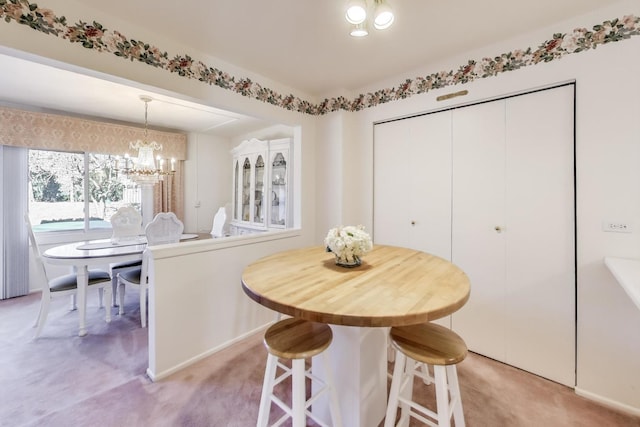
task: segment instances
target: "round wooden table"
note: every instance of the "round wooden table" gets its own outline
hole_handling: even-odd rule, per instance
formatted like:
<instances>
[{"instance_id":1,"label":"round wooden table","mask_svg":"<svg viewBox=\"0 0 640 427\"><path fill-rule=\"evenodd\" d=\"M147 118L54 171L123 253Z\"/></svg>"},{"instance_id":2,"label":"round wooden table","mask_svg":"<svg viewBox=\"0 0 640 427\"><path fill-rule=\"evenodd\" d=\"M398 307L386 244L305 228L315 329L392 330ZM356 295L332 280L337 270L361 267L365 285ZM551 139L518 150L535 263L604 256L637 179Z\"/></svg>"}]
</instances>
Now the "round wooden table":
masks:
<instances>
[{"instance_id":1,"label":"round wooden table","mask_svg":"<svg viewBox=\"0 0 640 427\"><path fill-rule=\"evenodd\" d=\"M362 258L362 265L350 269L335 265L335 256L319 246L287 251L268 256L251 263L242 273L242 285L246 294L260 304L276 311L299 318L324 323L349 326L382 327L410 325L438 319L454 312L465 304L470 295L470 285L467 275L455 265L441 258L419 251L399 247L375 245L373 249Z\"/></svg>"},{"instance_id":2,"label":"round wooden table","mask_svg":"<svg viewBox=\"0 0 640 427\"><path fill-rule=\"evenodd\" d=\"M259 304L282 313L307 320L332 324L333 341L328 350L334 363L334 378L341 406L343 425L354 427L367 427L379 425L384 416L387 399L387 327L415 324L438 319L454 312L464 305L469 298L470 286L468 278L462 270L444 259L415 250L389 246L375 245L373 249L362 258L362 265L351 269L335 265L335 257L320 246L311 247L283 252L262 258L250 264L242 273L242 285L245 293ZM328 404L320 400L313 404L313 412L328 420ZM314 376L325 377L322 366L313 365Z\"/></svg>"}]
</instances>

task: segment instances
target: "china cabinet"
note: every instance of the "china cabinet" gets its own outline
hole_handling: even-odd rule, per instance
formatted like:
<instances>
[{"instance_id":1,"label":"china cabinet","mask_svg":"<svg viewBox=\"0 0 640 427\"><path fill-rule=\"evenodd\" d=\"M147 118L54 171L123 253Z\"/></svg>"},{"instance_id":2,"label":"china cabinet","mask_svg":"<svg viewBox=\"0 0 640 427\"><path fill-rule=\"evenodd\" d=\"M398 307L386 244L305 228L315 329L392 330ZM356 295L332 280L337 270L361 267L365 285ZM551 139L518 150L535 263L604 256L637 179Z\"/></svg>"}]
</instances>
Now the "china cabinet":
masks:
<instances>
[{"instance_id":1,"label":"china cabinet","mask_svg":"<svg viewBox=\"0 0 640 427\"><path fill-rule=\"evenodd\" d=\"M232 150L233 162L232 226L238 234L265 231L269 229L281 229L289 227L291 206L290 202L291 188L290 178L291 172L291 138L272 140L260 140L254 138L243 142Z\"/></svg>"}]
</instances>

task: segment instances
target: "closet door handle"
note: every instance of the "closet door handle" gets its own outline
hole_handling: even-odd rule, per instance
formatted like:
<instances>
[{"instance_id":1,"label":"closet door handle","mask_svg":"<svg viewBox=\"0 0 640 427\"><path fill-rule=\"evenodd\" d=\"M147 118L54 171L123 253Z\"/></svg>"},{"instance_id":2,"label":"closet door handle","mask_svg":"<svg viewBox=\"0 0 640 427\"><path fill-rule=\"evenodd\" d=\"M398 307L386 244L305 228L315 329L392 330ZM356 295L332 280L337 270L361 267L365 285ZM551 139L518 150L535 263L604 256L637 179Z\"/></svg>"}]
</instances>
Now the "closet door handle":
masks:
<instances>
[{"instance_id":1,"label":"closet door handle","mask_svg":"<svg viewBox=\"0 0 640 427\"><path fill-rule=\"evenodd\" d=\"M416 221L414 220L412 220L411 223L412 226L415 226L416 225Z\"/></svg>"},{"instance_id":2,"label":"closet door handle","mask_svg":"<svg viewBox=\"0 0 640 427\"><path fill-rule=\"evenodd\" d=\"M497 233L501 233L503 230L504 229L500 226L495 226L494 228Z\"/></svg>"}]
</instances>

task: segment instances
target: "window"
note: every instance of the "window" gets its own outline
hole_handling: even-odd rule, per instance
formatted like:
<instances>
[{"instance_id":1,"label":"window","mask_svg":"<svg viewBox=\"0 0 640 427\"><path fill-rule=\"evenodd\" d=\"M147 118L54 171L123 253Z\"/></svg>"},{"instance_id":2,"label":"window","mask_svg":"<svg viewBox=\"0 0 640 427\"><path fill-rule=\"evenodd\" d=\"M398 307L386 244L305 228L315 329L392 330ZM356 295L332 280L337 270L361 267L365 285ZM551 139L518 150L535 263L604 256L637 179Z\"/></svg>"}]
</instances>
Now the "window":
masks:
<instances>
[{"instance_id":1,"label":"window","mask_svg":"<svg viewBox=\"0 0 640 427\"><path fill-rule=\"evenodd\" d=\"M105 229L111 228L109 220L120 206L131 205L140 208L140 193L137 187L118 178L114 156L90 153L76 153L41 150L29 150L29 213L35 232Z\"/></svg>"}]
</instances>

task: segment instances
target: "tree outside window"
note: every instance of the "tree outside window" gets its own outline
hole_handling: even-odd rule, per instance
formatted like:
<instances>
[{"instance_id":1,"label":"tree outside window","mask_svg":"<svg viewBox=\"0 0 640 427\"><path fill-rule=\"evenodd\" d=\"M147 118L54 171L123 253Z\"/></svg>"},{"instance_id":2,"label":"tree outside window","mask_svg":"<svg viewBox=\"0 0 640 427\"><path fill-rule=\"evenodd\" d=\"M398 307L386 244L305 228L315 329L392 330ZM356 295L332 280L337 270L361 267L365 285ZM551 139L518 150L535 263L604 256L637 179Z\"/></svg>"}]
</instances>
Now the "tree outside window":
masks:
<instances>
[{"instance_id":1,"label":"tree outside window","mask_svg":"<svg viewBox=\"0 0 640 427\"><path fill-rule=\"evenodd\" d=\"M132 185L121 180L117 175L113 156L93 153L72 153L42 150L29 150L29 177L30 193L29 208L31 220L35 231L85 230L111 227L109 220L112 214L121 206L128 205L139 207L139 190Z\"/></svg>"}]
</instances>

